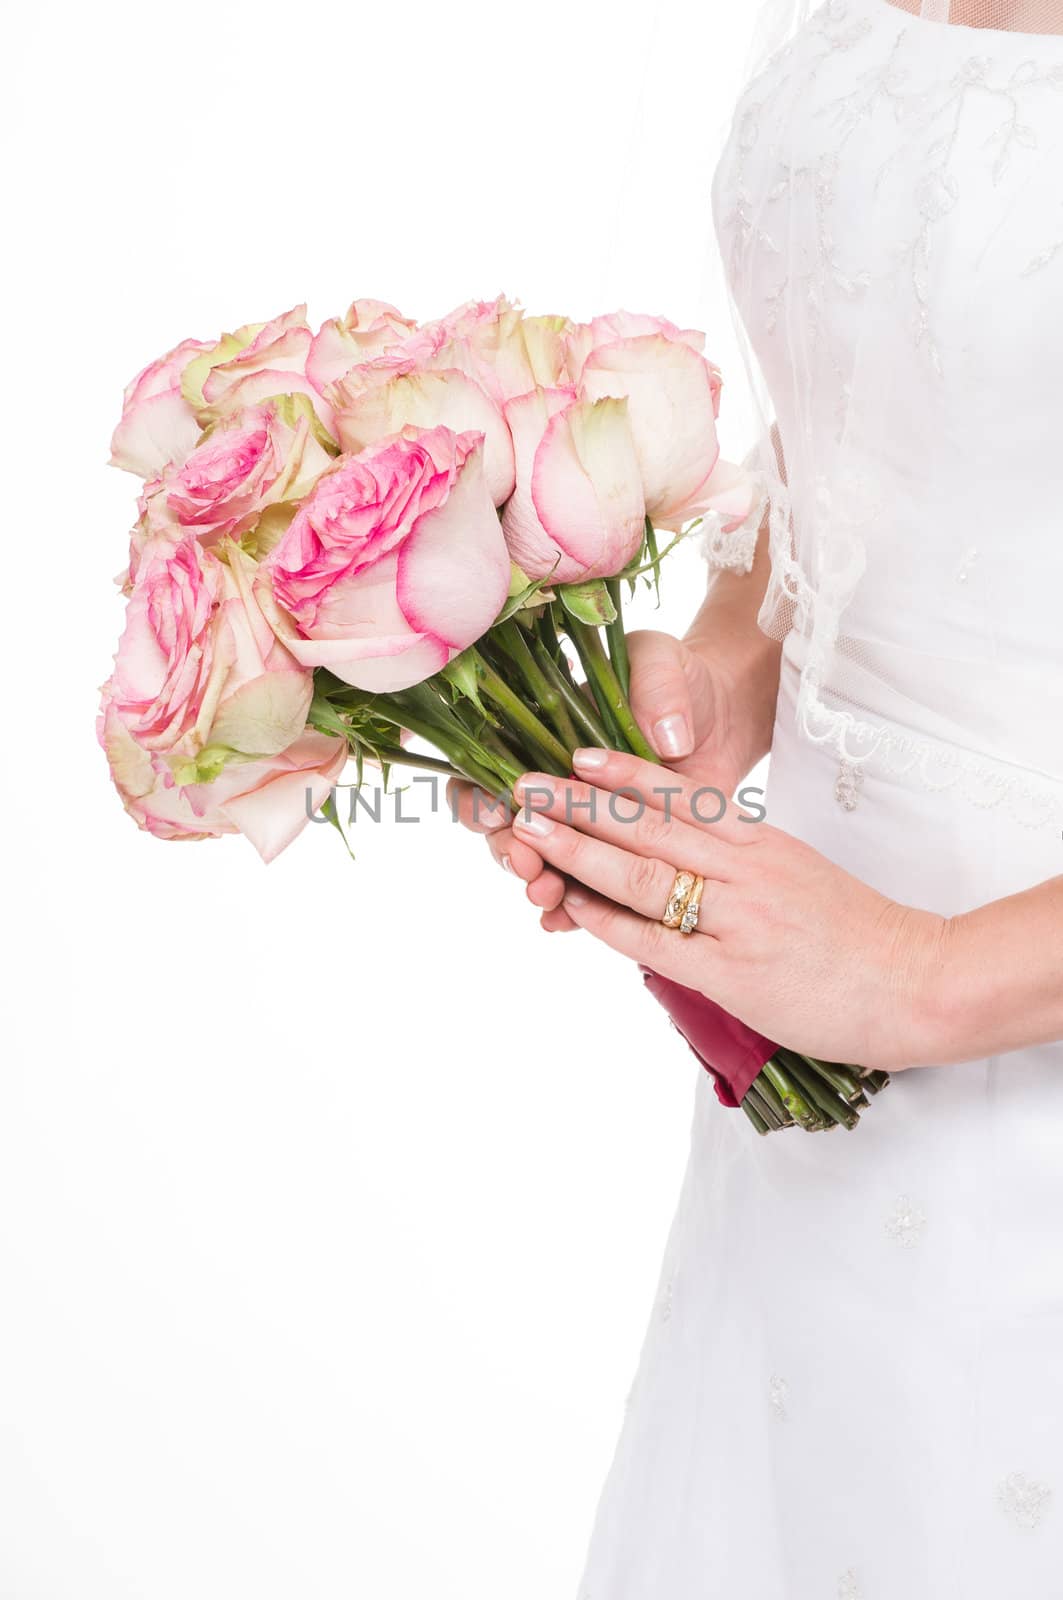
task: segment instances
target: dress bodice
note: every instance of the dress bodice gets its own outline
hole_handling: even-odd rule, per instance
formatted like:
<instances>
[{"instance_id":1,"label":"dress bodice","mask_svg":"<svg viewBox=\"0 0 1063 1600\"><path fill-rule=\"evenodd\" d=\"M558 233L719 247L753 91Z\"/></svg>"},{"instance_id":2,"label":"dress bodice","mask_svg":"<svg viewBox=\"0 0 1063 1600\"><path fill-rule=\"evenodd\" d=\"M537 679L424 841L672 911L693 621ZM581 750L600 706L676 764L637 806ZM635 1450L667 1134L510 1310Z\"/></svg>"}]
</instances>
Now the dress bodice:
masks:
<instances>
[{"instance_id":1,"label":"dress bodice","mask_svg":"<svg viewBox=\"0 0 1063 1600\"><path fill-rule=\"evenodd\" d=\"M936 787L957 784L984 805L1003 801L1026 822L1057 821L1063 809L1063 214L1063 38L930 22L879 0L828 0L745 87L714 176L712 200L717 237L734 299L770 398L785 455L789 513L773 517L773 585L764 611L803 677L799 716L809 737L830 743L846 765L886 759Z\"/></svg>"}]
</instances>

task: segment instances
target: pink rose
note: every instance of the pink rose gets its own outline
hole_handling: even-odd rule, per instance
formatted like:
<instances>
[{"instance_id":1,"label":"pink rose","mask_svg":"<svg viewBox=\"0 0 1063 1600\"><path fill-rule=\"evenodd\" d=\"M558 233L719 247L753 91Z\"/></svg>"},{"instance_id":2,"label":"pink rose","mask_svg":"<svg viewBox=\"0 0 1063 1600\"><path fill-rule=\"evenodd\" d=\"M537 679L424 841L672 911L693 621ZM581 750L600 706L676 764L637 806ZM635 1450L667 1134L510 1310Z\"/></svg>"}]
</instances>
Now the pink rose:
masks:
<instances>
[{"instance_id":1,"label":"pink rose","mask_svg":"<svg viewBox=\"0 0 1063 1600\"><path fill-rule=\"evenodd\" d=\"M290 821L297 833L301 812L284 822L247 798L268 788L275 799L284 791L272 787L279 778L318 768L330 782L345 758L346 742L332 739L307 745L306 719L312 694L312 673L300 666L277 639L254 594L255 562L233 545L224 563L189 535L176 544L158 540L146 546L130 600L111 678L103 689L99 731L122 800L141 826L164 837L189 837L238 830L248 833L262 853L272 848Z\"/></svg>"},{"instance_id":2,"label":"pink rose","mask_svg":"<svg viewBox=\"0 0 1063 1600\"><path fill-rule=\"evenodd\" d=\"M699 354L703 352L705 335L697 330L682 330L665 318L621 311L599 316L584 324L570 324L565 335L566 352L573 374L577 378L591 352L600 346L629 338L660 335L671 341L684 343Z\"/></svg>"},{"instance_id":3,"label":"pink rose","mask_svg":"<svg viewBox=\"0 0 1063 1600\"><path fill-rule=\"evenodd\" d=\"M312 692L312 676L289 655L267 621L252 590L256 564L233 545L227 551L227 563L205 550L193 536L186 536L175 544L160 539L146 546L127 606L126 621L105 695L137 744L164 759L171 771L198 761L205 748L256 756L278 754L303 731Z\"/></svg>"},{"instance_id":4,"label":"pink rose","mask_svg":"<svg viewBox=\"0 0 1063 1600\"><path fill-rule=\"evenodd\" d=\"M246 410L211 427L181 466L169 466L145 491L141 501L142 521L134 532L131 570L135 573L140 549L148 540L161 535L179 539L187 532L193 532L208 547L227 537L237 540L256 527L266 507L300 500L333 459L314 436L311 411L303 400L286 397Z\"/></svg>"},{"instance_id":5,"label":"pink rose","mask_svg":"<svg viewBox=\"0 0 1063 1600\"><path fill-rule=\"evenodd\" d=\"M406 340L356 368L332 386L328 395L335 408L335 432L346 452L357 452L410 426L426 429L444 426L455 432L477 431L483 434L486 478L494 505L502 505L513 491L515 473L512 441L501 410L475 377L455 367L441 366L438 359L446 335L440 323L419 329Z\"/></svg>"},{"instance_id":6,"label":"pink rose","mask_svg":"<svg viewBox=\"0 0 1063 1600\"><path fill-rule=\"evenodd\" d=\"M182 371L194 355L210 348L199 341L188 339L143 369L124 390L122 415L111 439L111 464L146 478L153 477L171 462L182 462L200 438L200 428L195 412L181 393Z\"/></svg>"},{"instance_id":7,"label":"pink rose","mask_svg":"<svg viewBox=\"0 0 1063 1600\"><path fill-rule=\"evenodd\" d=\"M282 753L258 761L228 764L213 782L183 788L158 773L149 754L135 742L112 703L105 698L98 722L98 737L108 757L112 776L126 809L142 829L164 840L189 840L242 832L250 840L266 863L274 859L302 831L310 814L323 804L347 761L346 741L307 730Z\"/></svg>"},{"instance_id":8,"label":"pink rose","mask_svg":"<svg viewBox=\"0 0 1063 1600\"><path fill-rule=\"evenodd\" d=\"M642 474L647 513L657 527L676 530L699 512L714 508L719 487L711 478L720 454L716 428L721 382L719 370L700 354L701 335L683 332L663 320L618 313L575 330L568 340L569 356L580 391L588 400L611 396L628 398L631 428Z\"/></svg>"},{"instance_id":9,"label":"pink rose","mask_svg":"<svg viewBox=\"0 0 1063 1600\"><path fill-rule=\"evenodd\" d=\"M422 681L475 641L495 619L508 594L510 564L499 521L484 479L482 435L439 426L428 430L408 429L354 456L341 458L319 481L264 565L278 603L290 614L292 630L284 639L295 658L308 667L325 666L350 684L372 691L398 690Z\"/></svg>"},{"instance_id":10,"label":"pink rose","mask_svg":"<svg viewBox=\"0 0 1063 1600\"><path fill-rule=\"evenodd\" d=\"M505 412L515 443L517 477L515 493L503 511L503 529L511 557L530 578L554 577L561 584L611 576L621 571L640 550L645 528L645 506L639 467L624 400L583 401L572 387L535 390L507 402Z\"/></svg>"},{"instance_id":11,"label":"pink rose","mask_svg":"<svg viewBox=\"0 0 1063 1600\"><path fill-rule=\"evenodd\" d=\"M354 301L343 318L332 319L323 325L312 341L306 363L306 375L321 395L327 398L330 386L348 374L353 368L382 354L405 340L416 328L416 323L405 318L390 304L370 299Z\"/></svg>"},{"instance_id":12,"label":"pink rose","mask_svg":"<svg viewBox=\"0 0 1063 1600\"><path fill-rule=\"evenodd\" d=\"M300 305L264 324L250 324L223 336L191 361L183 373L182 392L202 422L219 419L278 395L306 393L324 428L333 433L332 409L305 375L313 336L305 317L306 305Z\"/></svg>"},{"instance_id":13,"label":"pink rose","mask_svg":"<svg viewBox=\"0 0 1063 1600\"><path fill-rule=\"evenodd\" d=\"M469 302L442 318L438 323L427 325L441 334L441 343L429 362L434 368L459 370L475 380L501 408L508 400L538 387L559 387L569 382L566 337L572 325L567 318L556 316L528 317L501 295L495 302Z\"/></svg>"}]
</instances>

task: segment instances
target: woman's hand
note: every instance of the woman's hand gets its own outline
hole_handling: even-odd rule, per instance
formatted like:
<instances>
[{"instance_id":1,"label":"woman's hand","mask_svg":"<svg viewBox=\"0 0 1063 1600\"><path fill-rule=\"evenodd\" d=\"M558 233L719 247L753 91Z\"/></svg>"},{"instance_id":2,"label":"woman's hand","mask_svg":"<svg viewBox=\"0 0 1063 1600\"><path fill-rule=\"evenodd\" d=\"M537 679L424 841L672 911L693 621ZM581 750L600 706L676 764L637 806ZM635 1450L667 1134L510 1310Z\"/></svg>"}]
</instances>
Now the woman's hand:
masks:
<instances>
[{"instance_id":1,"label":"woman's hand","mask_svg":"<svg viewBox=\"0 0 1063 1600\"><path fill-rule=\"evenodd\" d=\"M576 771L587 783L528 774L517 788L524 804L513 824L513 836L569 879L562 906L570 920L630 958L707 995L754 1029L808 1055L893 1071L936 1059L934 985L942 970L950 937L950 920L895 903L863 884L806 844L727 805L696 780L611 751L577 751ZM682 867L705 877L698 930L688 937L660 923L676 870Z\"/></svg>"},{"instance_id":2,"label":"woman's hand","mask_svg":"<svg viewBox=\"0 0 1063 1600\"><path fill-rule=\"evenodd\" d=\"M777 682L777 651L762 637L757 641L759 669L731 649L738 670L705 649L658 631L641 631L630 634L631 701L637 720L658 753L674 769L695 783L715 785L729 795L769 748ZM455 814L470 829L487 835L490 850L497 862L526 882L528 899L542 911L542 922L547 931L565 931L576 926L563 907L564 877L545 863L533 840L512 830L507 813L470 785L452 782L447 791Z\"/></svg>"}]
</instances>

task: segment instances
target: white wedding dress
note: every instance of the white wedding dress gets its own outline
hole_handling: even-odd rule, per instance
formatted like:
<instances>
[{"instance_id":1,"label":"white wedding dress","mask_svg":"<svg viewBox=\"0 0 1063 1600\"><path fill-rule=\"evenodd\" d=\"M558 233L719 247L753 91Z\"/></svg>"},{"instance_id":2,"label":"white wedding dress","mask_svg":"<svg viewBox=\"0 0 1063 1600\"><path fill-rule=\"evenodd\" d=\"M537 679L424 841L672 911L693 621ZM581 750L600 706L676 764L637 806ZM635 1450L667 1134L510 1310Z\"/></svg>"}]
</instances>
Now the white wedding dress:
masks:
<instances>
[{"instance_id":1,"label":"white wedding dress","mask_svg":"<svg viewBox=\"0 0 1063 1600\"><path fill-rule=\"evenodd\" d=\"M1063 874L1063 36L963 26L906 14L884 0L829 0L744 90L712 188L717 237L775 405L794 498L795 569L767 800L768 818L899 901L952 915ZM720 1107L706 1076L698 1084L690 1157L640 1363L594 1530L579 1600L1053 1600L1063 1595L1063 1043L894 1077L853 1133L756 1135L744 1115ZM863 393L881 400L876 428L848 426L844 473L827 448L857 360L850 336L853 307L889 277L858 339ZM832 543L852 498L881 512L863 519L858 583ZM799 474L805 441L815 442L816 477Z\"/></svg>"}]
</instances>

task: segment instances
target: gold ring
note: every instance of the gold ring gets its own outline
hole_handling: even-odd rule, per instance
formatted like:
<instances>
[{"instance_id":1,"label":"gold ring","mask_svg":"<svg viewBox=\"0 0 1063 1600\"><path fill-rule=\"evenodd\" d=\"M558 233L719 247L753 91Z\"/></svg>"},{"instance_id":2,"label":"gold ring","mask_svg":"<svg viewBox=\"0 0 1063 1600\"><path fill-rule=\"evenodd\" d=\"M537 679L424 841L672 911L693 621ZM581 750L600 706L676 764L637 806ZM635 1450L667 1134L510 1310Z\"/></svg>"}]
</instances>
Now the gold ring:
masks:
<instances>
[{"instance_id":1,"label":"gold ring","mask_svg":"<svg viewBox=\"0 0 1063 1600\"><path fill-rule=\"evenodd\" d=\"M673 883L665 909L661 919L663 925L669 928L680 928L690 896L697 882L697 876L693 873L682 869L676 871Z\"/></svg>"},{"instance_id":2,"label":"gold ring","mask_svg":"<svg viewBox=\"0 0 1063 1600\"><path fill-rule=\"evenodd\" d=\"M685 905L679 926L680 933L684 935L692 934L697 929L704 883L703 877L698 876Z\"/></svg>"}]
</instances>

